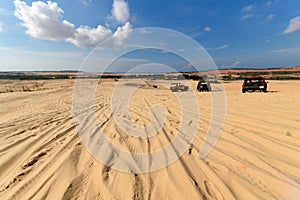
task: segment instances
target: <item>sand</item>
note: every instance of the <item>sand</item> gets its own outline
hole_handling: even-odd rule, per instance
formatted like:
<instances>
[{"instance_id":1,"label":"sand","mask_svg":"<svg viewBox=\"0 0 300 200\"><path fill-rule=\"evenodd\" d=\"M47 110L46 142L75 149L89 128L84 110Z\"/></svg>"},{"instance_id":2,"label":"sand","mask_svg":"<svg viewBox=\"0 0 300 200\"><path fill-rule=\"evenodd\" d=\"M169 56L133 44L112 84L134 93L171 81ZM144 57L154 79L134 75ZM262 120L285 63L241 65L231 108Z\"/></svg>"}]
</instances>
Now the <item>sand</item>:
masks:
<instances>
[{"instance_id":1,"label":"sand","mask_svg":"<svg viewBox=\"0 0 300 200\"><path fill-rule=\"evenodd\" d=\"M208 128L211 112L210 93L197 93L200 111L197 134L190 148L174 163L162 169L149 173L122 172L114 169L113 163L107 167L90 154L78 136L72 110L73 80L52 80L33 83L28 81L19 81L1 82L0 109L0 199L155 199L287 199L296 200L300 198L300 81L269 81L269 93L242 93L240 81L225 83L227 112L223 130L216 146L206 158L199 159L199 151ZM139 139L128 136L117 127L111 114L110 102L112 91L116 84L114 80L100 82L97 90L95 111L107 138L115 145L133 152L149 152L160 148L173 138L180 123L180 110L174 94L160 85L156 88L149 84L143 84L133 97L130 106L131 120L140 125L147 125L150 120L147 110L151 104L161 104L167 107L167 121L163 130L166 135L160 134L150 139ZM198 83L191 82L194 88Z\"/></svg>"}]
</instances>

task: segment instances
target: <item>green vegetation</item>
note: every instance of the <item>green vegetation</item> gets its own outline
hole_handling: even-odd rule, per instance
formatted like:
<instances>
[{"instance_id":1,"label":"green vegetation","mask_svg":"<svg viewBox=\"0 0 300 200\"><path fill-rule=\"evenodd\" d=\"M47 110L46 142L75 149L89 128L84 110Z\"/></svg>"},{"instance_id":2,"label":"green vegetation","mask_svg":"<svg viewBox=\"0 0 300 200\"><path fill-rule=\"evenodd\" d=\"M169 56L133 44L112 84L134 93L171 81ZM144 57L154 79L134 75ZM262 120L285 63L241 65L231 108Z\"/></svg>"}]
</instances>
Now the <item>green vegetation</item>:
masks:
<instances>
[{"instance_id":1,"label":"green vegetation","mask_svg":"<svg viewBox=\"0 0 300 200\"><path fill-rule=\"evenodd\" d=\"M92 74L84 74L83 71L81 75L77 76L77 74L55 73L44 74L21 72L0 72L0 79L23 80L42 80L65 79L73 79L77 78L84 79L118 79L122 78L129 79L152 79L183 80L185 79L198 81L209 77L205 77L205 75L201 76L197 74L183 73L179 75L165 74L101 74L103 75L96 74L90 75ZM251 76L263 76L267 79L274 80L300 80L300 71L274 71L270 72L262 71L264 72L256 71L250 72L242 72L228 73L227 75L223 75L222 79L226 81L235 80L240 80L246 77Z\"/></svg>"},{"instance_id":2,"label":"green vegetation","mask_svg":"<svg viewBox=\"0 0 300 200\"><path fill-rule=\"evenodd\" d=\"M266 72L262 72L256 71L258 72L242 72L230 73L227 75L222 76L222 79L225 80L240 80L250 76L263 76L267 79L274 80L300 80L300 71L278 71Z\"/></svg>"},{"instance_id":3,"label":"green vegetation","mask_svg":"<svg viewBox=\"0 0 300 200\"><path fill-rule=\"evenodd\" d=\"M271 80L300 80L300 77L286 76L278 76L269 78Z\"/></svg>"},{"instance_id":4,"label":"green vegetation","mask_svg":"<svg viewBox=\"0 0 300 200\"><path fill-rule=\"evenodd\" d=\"M244 72L242 73L237 73L237 76L238 74L241 78L249 76L259 76L271 74L268 72Z\"/></svg>"},{"instance_id":5,"label":"green vegetation","mask_svg":"<svg viewBox=\"0 0 300 200\"><path fill-rule=\"evenodd\" d=\"M276 71L274 72L269 73L274 75L275 74L300 74L300 71Z\"/></svg>"}]
</instances>

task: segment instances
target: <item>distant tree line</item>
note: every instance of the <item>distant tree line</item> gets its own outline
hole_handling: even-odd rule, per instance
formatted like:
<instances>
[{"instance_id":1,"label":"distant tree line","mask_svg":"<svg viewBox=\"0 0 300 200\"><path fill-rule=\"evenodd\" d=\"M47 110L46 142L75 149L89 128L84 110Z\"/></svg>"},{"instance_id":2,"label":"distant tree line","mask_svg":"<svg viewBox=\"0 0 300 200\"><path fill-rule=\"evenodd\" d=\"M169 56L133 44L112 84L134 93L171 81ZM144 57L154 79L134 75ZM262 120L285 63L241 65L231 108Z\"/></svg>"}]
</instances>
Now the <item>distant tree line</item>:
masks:
<instances>
[{"instance_id":1,"label":"distant tree line","mask_svg":"<svg viewBox=\"0 0 300 200\"><path fill-rule=\"evenodd\" d=\"M71 78L67 75L34 75L18 74L0 74L0 79L4 79L19 80L42 80L59 79L67 79Z\"/></svg>"},{"instance_id":2,"label":"distant tree line","mask_svg":"<svg viewBox=\"0 0 300 200\"><path fill-rule=\"evenodd\" d=\"M162 79L169 80L193 80L197 81L201 80L203 81L211 79L206 75L193 74L185 73L177 75L168 74L170 75L162 74L106 74L90 76L91 75L81 75L81 76L62 74L50 74L46 75L40 74L13 73L12 73L5 72L7 73L0 73L0 79L24 80L40 80L63 79L73 79L77 78L86 79L122 79L120 78L129 79L159 79L164 80ZM248 76L265 76L272 75L266 79L275 80L300 80L300 71L275 71L273 72L244 72L230 73L221 77L224 80L239 80L243 79ZM216 79L215 77L211 80Z\"/></svg>"}]
</instances>

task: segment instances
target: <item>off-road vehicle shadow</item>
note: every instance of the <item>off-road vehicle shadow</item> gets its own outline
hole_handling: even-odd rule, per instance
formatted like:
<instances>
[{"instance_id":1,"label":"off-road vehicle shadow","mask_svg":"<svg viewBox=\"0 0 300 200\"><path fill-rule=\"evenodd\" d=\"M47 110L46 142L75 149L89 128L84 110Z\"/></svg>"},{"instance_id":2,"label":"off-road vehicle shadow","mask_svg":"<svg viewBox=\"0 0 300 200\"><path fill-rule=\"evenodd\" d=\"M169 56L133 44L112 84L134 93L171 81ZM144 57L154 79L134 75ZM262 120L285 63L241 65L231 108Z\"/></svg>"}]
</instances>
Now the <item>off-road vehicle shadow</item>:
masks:
<instances>
[{"instance_id":1,"label":"off-road vehicle shadow","mask_svg":"<svg viewBox=\"0 0 300 200\"><path fill-rule=\"evenodd\" d=\"M267 93L279 93L281 91L277 91L271 90L272 91L267 91Z\"/></svg>"}]
</instances>

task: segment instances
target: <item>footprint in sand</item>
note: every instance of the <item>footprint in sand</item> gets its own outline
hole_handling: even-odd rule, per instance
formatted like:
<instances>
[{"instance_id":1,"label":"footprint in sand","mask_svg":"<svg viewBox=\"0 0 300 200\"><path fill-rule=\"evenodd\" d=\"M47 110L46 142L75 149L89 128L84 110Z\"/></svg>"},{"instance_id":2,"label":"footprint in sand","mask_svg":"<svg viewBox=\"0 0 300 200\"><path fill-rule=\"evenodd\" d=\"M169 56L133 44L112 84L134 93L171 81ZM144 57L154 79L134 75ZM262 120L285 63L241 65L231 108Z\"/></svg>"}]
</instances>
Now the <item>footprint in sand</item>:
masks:
<instances>
[{"instance_id":1,"label":"footprint in sand","mask_svg":"<svg viewBox=\"0 0 300 200\"><path fill-rule=\"evenodd\" d=\"M213 183L207 180L204 181L205 189L206 191L209 196L214 199L222 200L224 199L222 195L218 189L217 189Z\"/></svg>"},{"instance_id":2,"label":"footprint in sand","mask_svg":"<svg viewBox=\"0 0 300 200\"><path fill-rule=\"evenodd\" d=\"M228 172L229 170L229 169L217 163L211 161L209 162L205 162L214 169L215 169L222 172Z\"/></svg>"}]
</instances>

